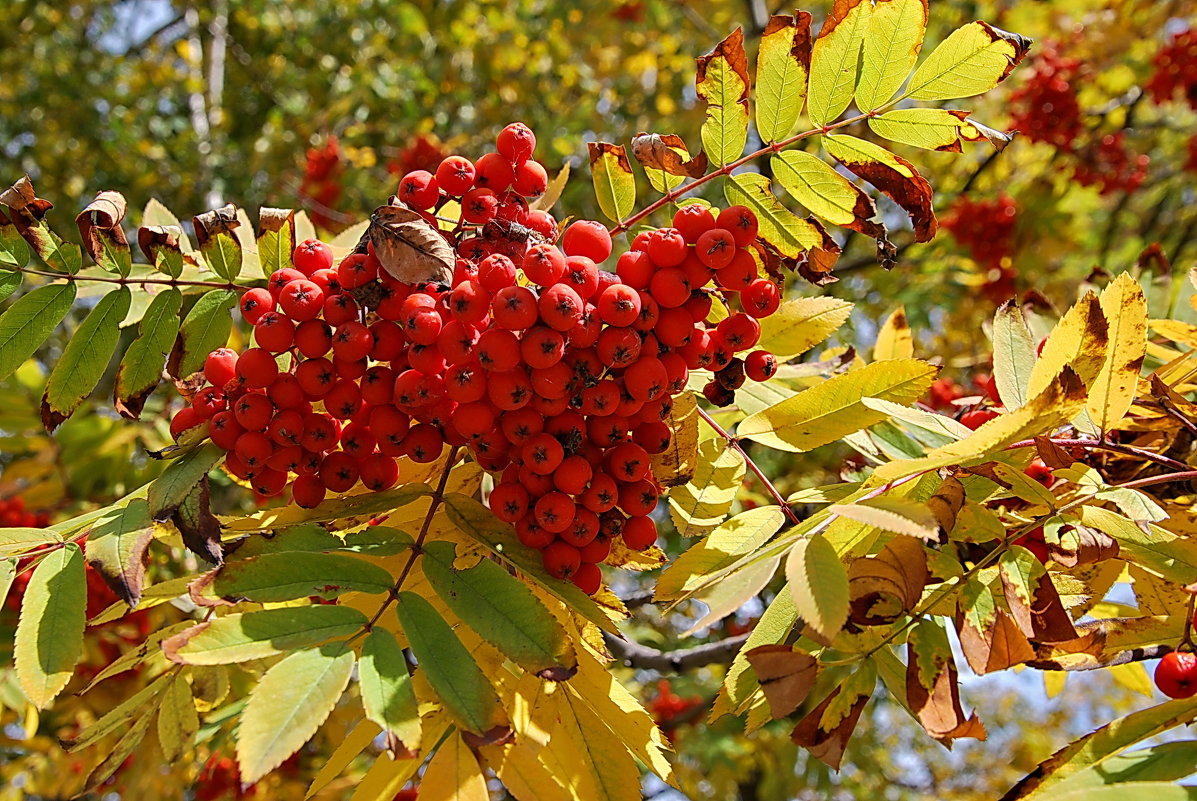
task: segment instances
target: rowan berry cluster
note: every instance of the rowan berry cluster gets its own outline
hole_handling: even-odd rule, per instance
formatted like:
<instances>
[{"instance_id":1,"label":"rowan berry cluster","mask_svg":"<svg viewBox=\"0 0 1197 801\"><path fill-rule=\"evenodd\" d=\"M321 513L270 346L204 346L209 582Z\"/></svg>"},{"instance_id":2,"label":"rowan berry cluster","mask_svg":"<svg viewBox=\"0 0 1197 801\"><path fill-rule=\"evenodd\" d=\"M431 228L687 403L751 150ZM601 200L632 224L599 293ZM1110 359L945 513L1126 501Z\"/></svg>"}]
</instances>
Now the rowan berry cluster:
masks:
<instances>
[{"instance_id":1,"label":"rowan berry cluster","mask_svg":"<svg viewBox=\"0 0 1197 801\"><path fill-rule=\"evenodd\" d=\"M743 206L718 211L693 203L678 210L672 227L640 233L612 272L599 268L613 253L610 232L598 222L573 222L555 243L557 222L545 212L529 211L525 198L545 190L546 172L531 156L536 138L518 122L499 133L497 151L473 163L460 156L447 156L435 172L411 172L400 181L399 200L431 217L453 198L462 206L461 233L447 234L458 256L450 284L403 284L383 270L372 245L333 266L332 252L323 242L304 241L293 254L294 267L281 270L242 297L241 313L254 327L255 346L239 354L225 347L207 356L204 385L171 423L175 435L203 423L212 441L227 451L226 468L265 496L279 495L293 474L292 498L307 508L360 482L372 491L386 490L399 482L399 456L422 464L437 460L446 445L467 446L481 467L497 475L488 503L497 518L514 524L521 543L541 550L547 570L593 594L601 584L600 567L617 537L636 551L657 541L652 513L661 494L649 461L670 446L672 398L686 387L691 369L715 371L705 393L715 403L728 403L746 379L765 380L777 370L773 355L754 348L760 338L760 319L779 308L780 288L759 274L752 248L757 238L757 218ZM528 231L525 240L486 231L498 219ZM717 323L708 322L716 292L728 311Z\"/></svg>"},{"instance_id":2,"label":"rowan berry cluster","mask_svg":"<svg viewBox=\"0 0 1197 801\"><path fill-rule=\"evenodd\" d=\"M1061 56L1054 45L1048 44L1025 75L1024 83L1010 96L1012 128L1033 141L1049 143L1065 151L1071 150L1075 141L1083 133L1082 114L1077 95L1077 87L1081 78L1082 62L1078 59Z\"/></svg>"},{"instance_id":3,"label":"rowan berry cluster","mask_svg":"<svg viewBox=\"0 0 1197 801\"><path fill-rule=\"evenodd\" d=\"M967 196L959 196L942 221L942 225L969 251L971 258L985 270L985 280L981 290L985 297L998 304L1014 295L1017 273L1010 261L1016 249L1016 232L1019 210L1016 201L1005 193L993 199L974 200Z\"/></svg>"},{"instance_id":4,"label":"rowan berry cluster","mask_svg":"<svg viewBox=\"0 0 1197 801\"><path fill-rule=\"evenodd\" d=\"M648 706L656 722L668 739L673 740L678 726L685 721L692 712L704 703L699 696L682 697L675 692L668 680L662 679L658 682L658 692Z\"/></svg>"},{"instance_id":5,"label":"rowan berry cluster","mask_svg":"<svg viewBox=\"0 0 1197 801\"><path fill-rule=\"evenodd\" d=\"M1189 104L1192 108L1197 109L1197 30L1189 28L1174 35L1170 43L1159 51L1154 58L1155 73L1144 87L1156 103L1163 103L1171 100L1179 93Z\"/></svg>"},{"instance_id":6,"label":"rowan berry cluster","mask_svg":"<svg viewBox=\"0 0 1197 801\"><path fill-rule=\"evenodd\" d=\"M14 496L9 498L0 498L0 528L16 527L35 528L44 528L50 524L50 517L44 513L36 513L27 509L25 501L21 496Z\"/></svg>"},{"instance_id":7,"label":"rowan berry cluster","mask_svg":"<svg viewBox=\"0 0 1197 801\"><path fill-rule=\"evenodd\" d=\"M1103 136L1084 150L1074 170L1074 177L1081 185L1098 187L1103 195L1117 192L1133 192L1145 181L1151 156L1144 154L1132 156L1128 153L1125 142L1125 131L1120 130Z\"/></svg>"},{"instance_id":8,"label":"rowan berry cluster","mask_svg":"<svg viewBox=\"0 0 1197 801\"><path fill-rule=\"evenodd\" d=\"M334 228L338 223L327 214L334 208L341 196L342 190L341 178L342 154L338 140L335 136L329 136L323 146L311 148L307 151L304 172L299 195L315 202L309 212L314 223L322 228Z\"/></svg>"}]
</instances>

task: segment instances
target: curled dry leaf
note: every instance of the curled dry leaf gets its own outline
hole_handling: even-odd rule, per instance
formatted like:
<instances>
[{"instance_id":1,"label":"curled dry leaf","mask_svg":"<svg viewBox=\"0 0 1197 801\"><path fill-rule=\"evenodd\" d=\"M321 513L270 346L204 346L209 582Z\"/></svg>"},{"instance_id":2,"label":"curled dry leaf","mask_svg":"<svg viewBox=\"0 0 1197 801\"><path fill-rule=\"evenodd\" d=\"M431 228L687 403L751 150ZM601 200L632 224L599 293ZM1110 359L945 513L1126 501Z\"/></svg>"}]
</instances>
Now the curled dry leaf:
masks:
<instances>
[{"instance_id":1,"label":"curled dry leaf","mask_svg":"<svg viewBox=\"0 0 1197 801\"><path fill-rule=\"evenodd\" d=\"M109 236L119 247L128 248L128 242L121 225L127 209L127 204L123 195L114 191L99 192L95 199L75 218L85 250L94 261L100 261L103 246L100 237Z\"/></svg>"},{"instance_id":2,"label":"curled dry leaf","mask_svg":"<svg viewBox=\"0 0 1197 801\"><path fill-rule=\"evenodd\" d=\"M180 240L182 230L175 226L143 226L138 229L137 239L139 247L150 262L154 264L158 252L163 250L181 253Z\"/></svg>"},{"instance_id":3,"label":"curled dry leaf","mask_svg":"<svg viewBox=\"0 0 1197 801\"><path fill-rule=\"evenodd\" d=\"M940 531L940 542L946 541L946 537L955 526L958 515L964 504L966 499L964 486L960 480L954 476L948 476L926 503L931 510L938 524Z\"/></svg>"},{"instance_id":4,"label":"curled dry leaf","mask_svg":"<svg viewBox=\"0 0 1197 801\"><path fill-rule=\"evenodd\" d=\"M1048 548L1051 558L1063 567L1069 568L1098 562L1117 557L1120 549L1117 541L1104 532L1086 526L1074 524L1070 530L1061 530L1058 542L1048 542Z\"/></svg>"},{"instance_id":5,"label":"curled dry leaf","mask_svg":"<svg viewBox=\"0 0 1197 801\"><path fill-rule=\"evenodd\" d=\"M913 608L920 598L928 576L926 554L920 541L909 536L895 536L877 556L856 559L849 568L850 606L850 619L859 625L878 625L892 622Z\"/></svg>"},{"instance_id":6,"label":"curled dry leaf","mask_svg":"<svg viewBox=\"0 0 1197 801\"><path fill-rule=\"evenodd\" d=\"M226 233L235 236L234 231L240 224L237 215L237 208L231 203L219 209L208 211L194 217L193 221L198 245L201 249L212 238L221 233Z\"/></svg>"},{"instance_id":7,"label":"curled dry leaf","mask_svg":"<svg viewBox=\"0 0 1197 801\"><path fill-rule=\"evenodd\" d=\"M15 214L14 223L21 229L29 223L42 219L47 211L53 207L52 203L36 196L30 177L26 174L9 188L0 194L0 203L8 207Z\"/></svg>"},{"instance_id":8,"label":"curled dry leaf","mask_svg":"<svg viewBox=\"0 0 1197 801\"><path fill-rule=\"evenodd\" d=\"M259 234L269 232L279 232L292 221L295 213L293 209L261 207L259 211Z\"/></svg>"},{"instance_id":9,"label":"curled dry leaf","mask_svg":"<svg viewBox=\"0 0 1197 801\"><path fill-rule=\"evenodd\" d=\"M823 729L820 724L824 713L841 690L837 688L821 703L803 718L792 731L791 738L794 743L809 750L812 755L834 769L838 770L848 743L862 712L869 699L868 695L860 696L855 700L845 716L841 719L829 730Z\"/></svg>"},{"instance_id":10,"label":"curled dry leaf","mask_svg":"<svg viewBox=\"0 0 1197 801\"><path fill-rule=\"evenodd\" d=\"M746 658L753 669L769 704L772 719L781 719L793 713L806 698L813 687L818 671L818 662L813 656L790 646L779 644L757 646L746 653Z\"/></svg>"},{"instance_id":11,"label":"curled dry leaf","mask_svg":"<svg viewBox=\"0 0 1197 801\"><path fill-rule=\"evenodd\" d=\"M428 281L447 284L451 278L455 262L454 251L442 235L417 212L401 205L389 205L377 208L371 215L367 234L382 267L389 275L404 283L416 283Z\"/></svg>"},{"instance_id":12,"label":"curled dry leaf","mask_svg":"<svg viewBox=\"0 0 1197 801\"><path fill-rule=\"evenodd\" d=\"M675 134L659 134L639 133L632 139L632 153L639 163L646 168L660 170L672 175L696 178L705 174L708 164L707 156L702 152L692 158L686 159L675 148L686 152L685 142Z\"/></svg>"}]
</instances>

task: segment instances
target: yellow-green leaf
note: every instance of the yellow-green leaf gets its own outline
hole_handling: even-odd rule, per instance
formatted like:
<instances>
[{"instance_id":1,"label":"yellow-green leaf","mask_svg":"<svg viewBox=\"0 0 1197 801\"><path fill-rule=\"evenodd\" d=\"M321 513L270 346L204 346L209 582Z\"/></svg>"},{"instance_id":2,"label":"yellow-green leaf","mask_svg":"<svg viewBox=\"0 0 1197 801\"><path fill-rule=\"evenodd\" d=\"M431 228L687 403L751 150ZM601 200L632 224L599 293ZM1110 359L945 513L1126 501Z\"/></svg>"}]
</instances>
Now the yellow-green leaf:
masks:
<instances>
[{"instance_id":1,"label":"yellow-green leaf","mask_svg":"<svg viewBox=\"0 0 1197 801\"><path fill-rule=\"evenodd\" d=\"M69 311L76 296L77 284L72 281L39 287L23 295L0 315L0 381L7 378L43 345Z\"/></svg>"},{"instance_id":2,"label":"yellow-green leaf","mask_svg":"<svg viewBox=\"0 0 1197 801\"><path fill-rule=\"evenodd\" d=\"M907 359L874 363L858 370L833 377L778 404L748 417L740 423L736 434L779 450L802 452L824 445L884 420L886 415L866 407L861 401L866 396L908 405L924 395L935 377L938 368L920 360Z\"/></svg>"},{"instance_id":3,"label":"yellow-green leaf","mask_svg":"<svg viewBox=\"0 0 1197 801\"><path fill-rule=\"evenodd\" d=\"M1068 311L1049 335L1030 374L1027 391L1028 395L1032 397L1042 392L1067 364L1072 369L1086 386L1091 386L1105 360L1110 331L1098 297L1090 291Z\"/></svg>"},{"instance_id":4,"label":"yellow-green leaf","mask_svg":"<svg viewBox=\"0 0 1197 801\"><path fill-rule=\"evenodd\" d=\"M771 162L776 179L788 193L814 215L833 224L849 228L873 237L884 235L884 226L873 220L877 212L872 200L867 195L815 155L801 151L791 150L774 155Z\"/></svg>"},{"instance_id":5,"label":"yellow-green leaf","mask_svg":"<svg viewBox=\"0 0 1197 801\"><path fill-rule=\"evenodd\" d=\"M962 127L971 124L966 122L969 112L965 111L933 108L894 109L869 120L869 125L875 133L889 140L929 150L952 152L960 152Z\"/></svg>"},{"instance_id":6,"label":"yellow-green leaf","mask_svg":"<svg viewBox=\"0 0 1197 801\"><path fill-rule=\"evenodd\" d=\"M209 586L216 596L232 600L246 599L261 603L277 602L316 596L334 598L346 592L358 592L376 594L388 592L395 581L387 570L375 563L345 554L294 551L268 554L228 562L217 570Z\"/></svg>"},{"instance_id":7,"label":"yellow-green leaf","mask_svg":"<svg viewBox=\"0 0 1197 801\"><path fill-rule=\"evenodd\" d=\"M178 673L166 691L158 711L157 732L163 755L169 763L181 758L191 748L199 727L199 720L191 688L182 673Z\"/></svg>"},{"instance_id":8,"label":"yellow-green leaf","mask_svg":"<svg viewBox=\"0 0 1197 801\"><path fill-rule=\"evenodd\" d=\"M918 100L939 100L969 97L986 92L1005 79L1025 55L1032 42L1025 37L997 29L982 21L977 21L963 26L952 33L920 64L911 78L905 96Z\"/></svg>"},{"instance_id":9,"label":"yellow-green leaf","mask_svg":"<svg viewBox=\"0 0 1197 801\"><path fill-rule=\"evenodd\" d=\"M24 593L13 649L17 677L23 692L36 707L45 708L65 688L82 653L87 589L83 555L77 543L69 543L46 555L35 568Z\"/></svg>"},{"instance_id":10,"label":"yellow-green leaf","mask_svg":"<svg viewBox=\"0 0 1197 801\"><path fill-rule=\"evenodd\" d=\"M756 66L756 126L762 141L772 143L788 136L795 124L805 101L812 49L811 30L811 13L799 11L792 15L777 15L771 17L761 37Z\"/></svg>"},{"instance_id":11,"label":"yellow-green leaf","mask_svg":"<svg viewBox=\"0 0 1197 801\"><path fill-rule=\"evenodd\" d=\"M745 461L743 455L720 439L708 439L698 445L698 457L695 472L688 483L673 488L669 494L669 502L678 532L683 536L693 536L707 532L724 520L742 483L745 472Z\"/></svg>"},{"instance_id":12,"label":"yellow-green leaf","mask_svg":"<svg viewBox=\"0 0 1197 801\"><path fill-rule=\"evenodd\" d=\"M674 600L702 585L707 575L734 563L741 557L752 552L771 539L786 520L779 506L766 506L743 511L725 522L703 540L692 546L669 564L658 580L656 587L656 598L666 600Z\"/></svg>"},{"instance_id":13,"label":"yellow-green leaf","mask_svg":"<svg viewBox=\"0 0 1197 801\"><path fill-rule=\"evenodd\" d=\"M830 511L843 517L873 527L927 541L935 541L938 536L938 524L934 515L928 506L906 498L889 497L884 495L876 498L865 500L850 504L836 504L829 507Z\"/></svg>"},{"instance_id":14,"label":"yellow-green leaf","mask_svg":"<svg viewBox=\"0 0 1197 801\"><path fill-rule=\"evenodd\" d=\"M419 794L422 801L489 801L486 779L476 757L459 732L454 732L438 749L430 761L419 783Z\"/></svg>"},{"instance_id":15,"label":"yellow-green leaf","mask_svg":"<svg viewBox=\"0 0 1197 801\"><path fill-rule=\"evenodd\" d=\"M636 189L634 175L624 147L602 142L593 142L588 144L593 182L598 203L605 216L618 223L630 213L635 204Z\"/></svg>"},{"instance_id":16,"label":"yellow-green leaf","mask_svg":"<svg viewBox=\"0 0 1197 801\"><path fill-rule=\"evenodd\" d=\"M784 255L792 258L809 249L820 246L823 242L823 233L810 221L799 218L783 206L773 193L770 179L754 172L730 175L724 186L725 196L729 203L748 206L757 214L760 236Z\"/></svg>"},{"instance_id":17,"label":"yellow-green leaf","mask_svg":"<svg viewBox=\"0 0 1197 801\"><path fill-rule=\"evenodd\" d=\"M159 383L165 359L175 341L181 322L179 314L183 298L178 288L169 288L155 297L139 323L139 334L123 356L118 369L114 394L117 409L124 416L138 420L146 399Z\"/></svg>"},{"instance_id":18,"label":"yellow-green leaf","mask_svg":"<svg viewBox=\"0 0 1197 801\"><path fill-rule=\"evenodd\" d=\"M849 608L849 584L847 572L833 547L821 535L799 540L790 551L785 567L786 576L797 613L806 624L827 639L833 639L847 620Z\"/></svg>"},{"instance_id":19,"label":"yellow-green leaf","mask_svg":"<svg viewBox=\"0 0 1197 801\"><path fill-rule=\"evenodd\" d=\"M829 296L799 298L784 301L775 313L761 320L761 334L758 347L772 353L780 360L785 360L802 354L824 341L844 324L851 314L854 304Z\"/></svg>"},{"instance_id":20,"label":"yellow-green leaf","mask_svg":"<svg viewBox=\"0 0 1197 801\"><path fill-rule=\"evenodd\" d=\"M359 668L361 695L367 718L395 736L409 750L419 750L421 743L421 730L418 706L403 650L391 632L380 627L374 627L363 643Z\"/></svg>"},{"instance_id":21,"label":"yellow-green leaf","mask_svg":"<svg viewBox=\"0 0 1197 801\"><path fill-rule=\"evenodd\" d=\"M225 615L197 625L162 641L162 649L167 658L178 663L196 665L222 665L266 658L297 649L321 644L330 639L351 635L364 626L368 619L359 611L348 606L324 605L296 606Z\"/></svg>"},{"instance_id":22,"label":"yellow-green leaf","mask_svg":"<svg viewBox=\"0 0 1197 801\"><path fill-rule=\"evenodd\" d=\"M346 688L352 674L355 661L354 653L341 642L293 653L271 667L249 695L237 732L236 752L243 782L251 784L278 766L312 737L328 716Z\"/></svg>"},{"instance_id":23,"label":"yellow-green leaf","mask_svg":"<svg viewBox=\"0 0 1197 801\"><path fill-rule=\"evenodd\" d=\"M722 166L742 156L746 141L749 122L748 100L750 83L742 30L737 28L708 54L697 59L696 87L698 95L706 104L706 116L701 129L701 137L705 153L713 163Z\"/></svg>"},{"instance_id":24,"label":"yellow-green leaf","mask_svg":"<svg viewBox=\"0 0 1197 801\"><path fill-rule=\"evenodd\" d=\"M132 297L128 286L123 286L102 297L72 336L50 375L42 400L42 421L50 431L72 414L79 404L95 387L108 366L120 337L119 325L128 312Z\"/></svg>"},{"instance_id":25,"label":"yellow-green leaf","mask_svg":"<svg viewBox=\"0 0 1197 801\"><path fill-rule=\"evenodd\" d=\"M1008 410L1018 409L1027 402L1030 377L1037 358L1035 346L1020 307L1011 301L1002 305L995 314L992 337L993 343L993 376L1002 402Z\"/></svg>"},{"instance_id":26,"label":"yellow-green leaf","mask_svg":"<svg viewBox=\"0 0 1197 801\"><path fill-rule=\"evenodd\" d=\"M877 338L873 351L873 357L874 361L909 359L914 357L913 335L911 331L904 306L899 306L886 320L877 334Z\"/></svg>"},{"instance_id":27,"label":"yellow-green leaf","mask_svg":"<svg viewBox=\"0 0 1197 801\"><path fill-rule=\"evenodd\" d=\"M813 47L808 96L808 114L814 126L823 126L836 119L851 103L860 73L860 60L862 46L872 9L871 0L836 0L828 14Z\"/></svg>"},{"instance_id":28,"label":"yellow-green leaf","mask_svg":"<svg viewBox=\"0 0 1197 801\"><path fill-rule=\"evenodd\" d=\"M878 0L870 15L863 39L863 49L860 78L855 93L856 105L861 111L868 112L885 105L897 92L914 66L925 36L928 14L928 0Z\"/></svg>"}]
</instances>

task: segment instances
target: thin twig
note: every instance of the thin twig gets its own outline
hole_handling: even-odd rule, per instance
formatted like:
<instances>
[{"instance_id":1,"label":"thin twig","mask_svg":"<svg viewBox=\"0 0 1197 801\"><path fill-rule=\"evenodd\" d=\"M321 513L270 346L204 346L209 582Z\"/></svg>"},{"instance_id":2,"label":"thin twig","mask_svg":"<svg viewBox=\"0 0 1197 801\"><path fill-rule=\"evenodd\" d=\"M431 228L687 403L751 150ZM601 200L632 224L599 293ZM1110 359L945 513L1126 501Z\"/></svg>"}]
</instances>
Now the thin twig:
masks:
<instances>
[{"instance_id":1,"label":"thin twig","mask_svg":"<svg viewBox=\"0 0 1197 801\"><path fill-rule=\"evenodd\" d=\"M79 281L109 283L124 285L144 285L197 286L228 289L238 291L246 291L251 287L238 285L232 282L227 282L204 281L169 278L112 277L71 274L40 270L26 267L12 268L12 271L73 282Z\"/></svg>"},{"instance_id":2,"label":"thin twig","mask_svg":"<svg viewBox=\"0 0 1197 801\"><path fill-rule=\"evenodd\" d=\"M747 453L737 438L730 434L703 409L699 407L697 411L700 417L721 437L736 451L743 457L747 466L758 478L792 523L797 524L800 520L792 507L776 488L764 472Z\"/></svg>"}]
</instances>

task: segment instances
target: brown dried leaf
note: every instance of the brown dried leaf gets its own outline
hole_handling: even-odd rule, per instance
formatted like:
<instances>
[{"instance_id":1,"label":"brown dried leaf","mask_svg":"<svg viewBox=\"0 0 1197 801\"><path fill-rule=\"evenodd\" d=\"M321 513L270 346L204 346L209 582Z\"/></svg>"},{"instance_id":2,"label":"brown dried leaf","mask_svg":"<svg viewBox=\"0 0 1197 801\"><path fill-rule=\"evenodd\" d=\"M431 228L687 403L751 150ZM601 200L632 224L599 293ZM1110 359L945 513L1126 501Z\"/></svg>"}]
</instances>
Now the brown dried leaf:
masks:
<instances>
[{"instance_id":1,"label":"brown dried leaf","mask_svg":"<svg viewBox=\"0 0 1197 801\"><path fill-rule=\"evenodd\" d=\"M212 563L221 564L223 560L220 523L210 510L210 497L209 478L206 474L182 505L171 511L170 520L180 532L185 546L195 554Z\"/></svg>"},{"instance_id":2,"label":"brown dried leaf","mask_svg":"<svg viewBox=\"0 0 1197 801\"><path fill-rule=\"evenodd\" d=\"M790 646L779 644L757 646L746 653L746 658L756 674L770 707L772 719L781 719L793 713L809 694L817 677L818 663L813 656Z\"/></svg>"},{"instance_id":3,"label":"brown dried leaf","mask_svg":"<svg viewBox=\"0 0 1197 801\"><path fill-rule=\"evenodd\" d=\"M809 750L812 755L834 769L838 770L849 739L869 698L868 696L861 696L854 702L847 715L837 723L832 730L826 731L820 728L820 722L824 712L841 690L837 688L832 694L803 718L792 731L791 738L794 743Z\"/></svg>"},{"instance_id":4,"label":"brown dried leaf","mask_svg":"<svg viewBox=\"0 0 1197 801\"><path fill-rule=\"evenodd\" d=\"M913 537L895 536L877 556L855 559L849 568L850 604L850 619L859 625L877 625L889 623L913 609L921 597L928 577L926 553L921 542Z\"/></svg>"},{"instance_id":5,"label":"brown dried leaf","mask_svg":"<svg viewBox=\"0 0 1197 801\"><path fill-rule=\"evenodd\" d=\"M940 528L940 543L945 542L947 536L955 526L957 517L966 500L964 487L961 481L954 476L948 476L926 503L931 510Z\"/></svg>"},{"instance_id":6,"label":"brown dried leaf","mask_svg":"<svg viewBox=\"0 0 1197 801\"><path fill-rule=\"evenodd\" d=\"M259 236L263 233L280 231L290 223L295 213L293 209L261 207L259 211Z\"/></svg>"},{"instance_id":7,"label":"brown dried leaf","mask_svg":"<svg viewBox=\"0 0 1197 801\"><path fill-rule=\"evenodd\" d=\"M400 205L379 206L372 214L367 234L383 269L399 281L411 284L423 282L449 283L455 263L455 252L442 235L415 211Z\"/></svg>"},{"instance_id":8,"label":"brown dried leaf","mask_svg":"<svg viewBox=\"0 0 1197 801\"><path fill-rule=\"evenodd\" d=\"M697 178L705 174L708 164L707 156L702 152L688 160L684 159L674 148L686 149L684 141L675 134L659 134L639 133L632 139L632 152L637 161L646 168L661 170L671 175Z\"/></svg>"},{"instance_id":9,"label":"brown dried leaf","mask_svg":"<svg viewBox=\"0 0 1197 801\"><path fill-rule=\"evenodd\" d=\"M231 203L219 209L208 211L194 217L193 221L198 246L202 249L210 239L221 233L226 233L235 238L235 229L240 226L236 207Z\"/></svg>"},{"instance_id":10,"label":"brown dried leaf","mask_svg":"<svg viewBox=\"0 0 1197 801\"><path fill-rule=\"evenodd\" d=\"M75 218L85 251L94 261L99 262L103 251L101 237L109 236L118 248L128 249L129 245L121 224L127 209L126 199L120 193L112 191L102 192Z\"/></svg>"},{"instance_id":11,"label":"brown dried leaf","mask_svg":"<svg viewBox=\"0 0 1197 801\"><path fill-rule=\"evenodd\" d=\"M1048 542L1048 550L1051 558L1061 566L1069 568L1116 558L1120 550L1119 543L1104 532L1081 525L1073 525L1071 531L1061 531L1059 543Z\"/></svg>"},{"instance_id":12,"label":"brown dried leaf","mask_svg":"<svg viewBox=\"0 0 1197 801\"><path fill-rule=\"evenodd\" d=\"M948 639L943 635L942 647L933 655L929 665L926 659L920 659L916 643L913 637L908 643L908 659L906 679L906 691L907 703L918 721L931 736L950 748L954 739L971 738L984 741L987 737L986 729L975 712L966 718L962 708L959 694L958 675ZM942 633L937 624L932 624ZM929 668L931 675L924 673Z\"/></svg>"},{"instance_id":13,"label":"brown dried leaf","mask_svg":"<svg viewBox=\"0 0 1197 801\"><path fill-rule=\"evenodd\" d=\"M1048 467L1054 470L1068 467L1076 461L1073 455L1046 436L1036 436L1034 439L1038 455Z\"/></svg>"},{"instance_id":14,"label":"brown dried leaf","mask_svg":"<svg viewBox=\"0 0 1197 801\"><path fill-rule=\"evenodd\" d=\"M47 211L52 208L53 204L46 200L37 197L29 175L26 174L9 188L0 194L0 203L8 207L14 214L13 223L22 231L31 223L41 220Z\"/></svg>"},{"instance_id":15,"label":"brown dried leaf","mask_svg":"<svg viewBox=\"0 0 1197 801\"><path fill-rule=\"evenodd\" d=\"M972 669L979 675L1008 668L1034 658L1035 650L1011 617L1002 610L998 609L990 625L982 632L970 625L966 625L962 617L958 615L956 624L963 652Z\"/></svg>"}]
</instances>

